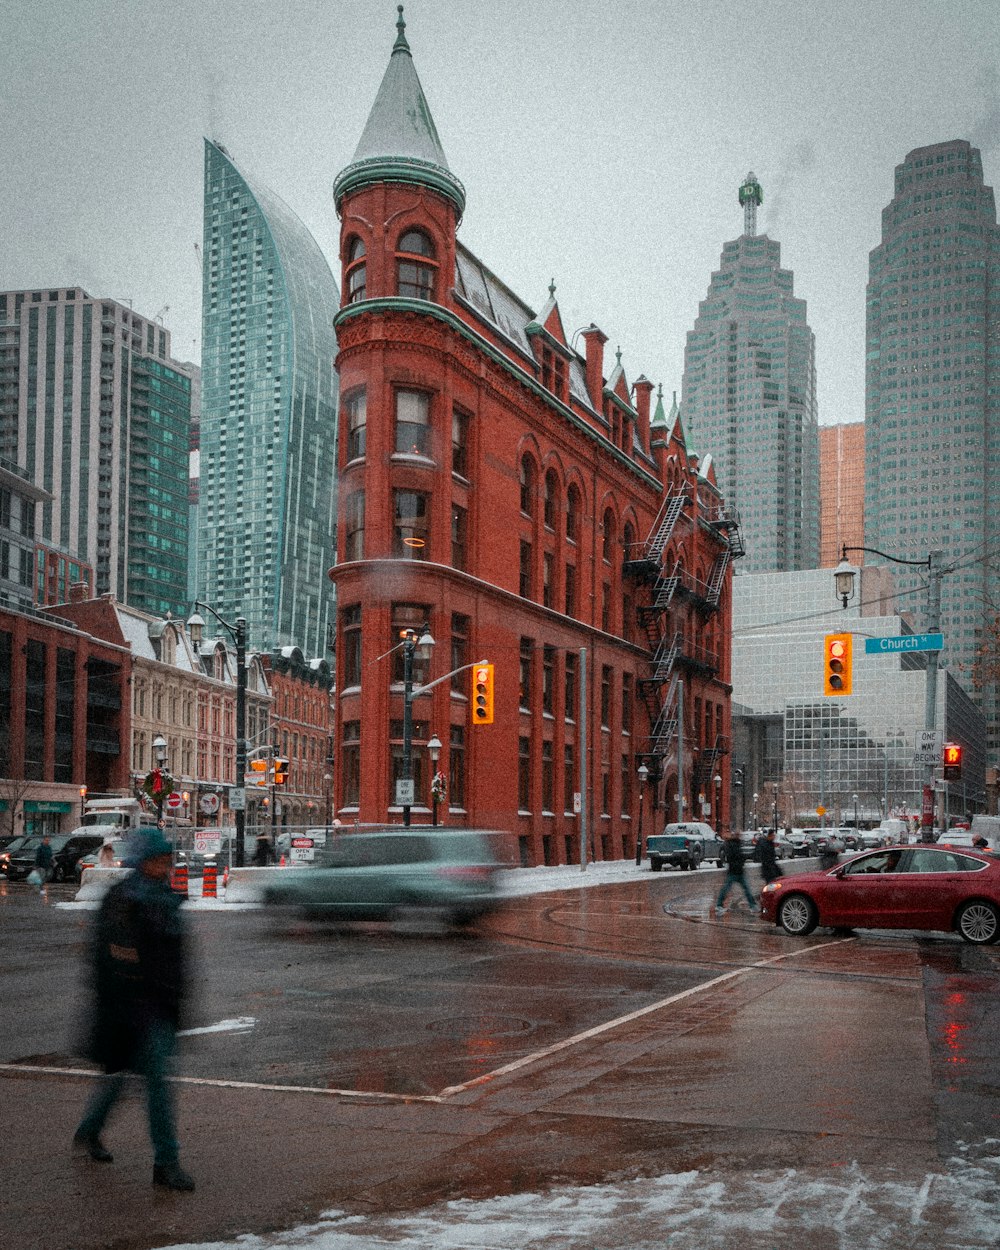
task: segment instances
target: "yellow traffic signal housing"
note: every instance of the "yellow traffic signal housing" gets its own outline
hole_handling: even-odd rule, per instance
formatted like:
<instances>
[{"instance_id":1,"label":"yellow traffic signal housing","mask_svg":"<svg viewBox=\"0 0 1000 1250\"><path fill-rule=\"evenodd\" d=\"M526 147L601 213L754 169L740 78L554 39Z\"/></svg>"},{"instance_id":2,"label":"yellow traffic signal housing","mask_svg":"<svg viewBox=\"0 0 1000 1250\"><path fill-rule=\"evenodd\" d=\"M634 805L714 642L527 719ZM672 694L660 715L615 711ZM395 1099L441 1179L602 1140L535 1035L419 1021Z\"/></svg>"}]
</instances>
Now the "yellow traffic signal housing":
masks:
<instances>
[{"instance_id":1,"label":"yellow traffic signal housing","mask_svg":"<svg viewBox=\"0 0 1000 1250\"><path fill-rule=\"evenodd\" d=\"M823 693L827 696L843 696L852 694L852 635L847 633L824 636L824 676Z\"/></svg>"},{"instance_id":2,"label":"yellow traffic signal housing","mask_svg":"<svg viewBox=\"0 0 1000 1250\"><path fill-rule=\"evenodd\" d=\"M249 767L252 773L258 774L253 783L256 787L266 787L268 783L266 776L268 768L267 760L262 758L257 758L249 761Z\"/></svg>"},{"instance_id":3,"label":"yellow traffic signal housing","mask_svg":"<svg viewBox=\"0 0 1000 1250\"><path fill-rule=\"evenodd\" d=\"M287 758L275 758L274 763L274 772L273 781L276 786L285 785L287 781L287 777L289 762Z\"/></svg>"},{"instance_id":4,"label":"yellow traffic signal housing","mask_svg":"<svg viewBox=\"0 0 1000 1250\"><path fill-rule=\"evenodd\" d=\"M474 725L492 724L494 719L494 665L487 663L474 665L472 676L472 696L473 708L472 721Z\"/></svg>"}]
</instances>

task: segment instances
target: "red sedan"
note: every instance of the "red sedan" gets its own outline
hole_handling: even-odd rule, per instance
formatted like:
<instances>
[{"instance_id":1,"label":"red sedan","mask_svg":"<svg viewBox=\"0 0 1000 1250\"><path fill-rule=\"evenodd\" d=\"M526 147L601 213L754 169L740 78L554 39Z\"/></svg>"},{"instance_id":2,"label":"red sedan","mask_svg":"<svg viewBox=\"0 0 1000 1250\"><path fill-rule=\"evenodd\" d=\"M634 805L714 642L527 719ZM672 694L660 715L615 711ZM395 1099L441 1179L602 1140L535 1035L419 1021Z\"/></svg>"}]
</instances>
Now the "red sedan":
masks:
<instances>
[{"instance_id":1,"label":"red sedan","mask_svg":"<svg viewBox=\"0 0 1000 1250\"><path fill-rule=\"evenodd\" d=\"M763 917L780 925L791 935L805 936L819 925L837 928L898 928L957 932L967 943L986 944L1000 940L1000 857L989 852L929 845L884 848L853 857L830 870L786 876L765 886L761 898Z\"/></svg>"}]
</instances>

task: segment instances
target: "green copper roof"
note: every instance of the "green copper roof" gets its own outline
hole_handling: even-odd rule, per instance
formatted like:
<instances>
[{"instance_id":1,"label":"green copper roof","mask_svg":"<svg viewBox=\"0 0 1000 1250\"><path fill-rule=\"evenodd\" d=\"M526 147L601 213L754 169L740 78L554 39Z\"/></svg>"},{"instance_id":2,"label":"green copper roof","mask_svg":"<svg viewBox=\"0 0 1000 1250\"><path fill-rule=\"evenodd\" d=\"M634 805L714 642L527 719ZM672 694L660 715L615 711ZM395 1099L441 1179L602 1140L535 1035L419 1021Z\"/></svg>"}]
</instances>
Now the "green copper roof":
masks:
<instances>
[{"instance_id":1,"label":"green copper roof","mask_svg":"<svg viewBox=\"0 0 1000 1250\"><path fill-rule=\"evenodd\" d=\"M338 207L346 192L377 182L402 182L429 186L453 201L460 217L465 207L465 191L461 182L451 173L411 56L400 4L398 8L397 35L386 71L352 161L337 177L334 183L334 199Z\"/></svg>"}]
</instances>

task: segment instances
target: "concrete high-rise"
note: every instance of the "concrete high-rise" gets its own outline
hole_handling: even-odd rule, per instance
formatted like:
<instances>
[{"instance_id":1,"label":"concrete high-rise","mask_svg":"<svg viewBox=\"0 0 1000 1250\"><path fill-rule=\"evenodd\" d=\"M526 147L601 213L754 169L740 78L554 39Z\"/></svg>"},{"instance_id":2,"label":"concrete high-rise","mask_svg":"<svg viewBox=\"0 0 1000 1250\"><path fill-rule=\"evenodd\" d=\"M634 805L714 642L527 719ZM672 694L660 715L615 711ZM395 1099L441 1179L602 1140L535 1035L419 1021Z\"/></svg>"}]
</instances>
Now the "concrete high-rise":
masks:
<instances>
[{"instance_id":1,"label":"concrete high-rise","mask_svg":"<svg viewBox=\"0 0 1000 1250\"><path fill-rule=\"evenodd\" d=\"M741 516L748 572L787 571L817 567L819 552L819 474L814 337L806 321L806 303L793 295L793 274L780 266L780 244L756 233L756 210L763 198L760 185L751 172L738 193L744 212L744 233L724 246L719 270L714 273L686 344L681 413L689 443L700 456L712 455L722 496Z\"/></svg>"},{"instance_id":2,"label":"concrete high-rise","mask_svg":"<svg viewBox=\"0 0 1000 1250\"><path fill-rule=\"evenodd\" d=\"M111 593L121 601L154 614L186 612L188 433L192 368L170 359L170 334L157 319L145 318L119 302L91 297L79 287L0 293L0 455L21 467L51 498L36 508L36 540L75 556L93 568L96 594Z\"/></svg>"},{"instance_id":3,"label":"concrete high-rise","mask_svg":"<svg viewBox=\"0 0 1000 1250\"><path fill-rule=\"evenodd\" d=\"M997 638L992 625L1000 607L997 545L1000 541L1000 478L996 471L1000 437L1000 240L993 189L984 183L980 152L966 141L955 140L912 150L895 170L894 196L882 213L882 242L870 253L867 310L865 543L902 559L923 561L933 549L942 551L941 620L946 645L941 657L969 688L986 715L990 762L996 764L1000 749L1000 708L995 677ZM923 570L894 565L902 604L922 628L926 600Z\"/></svg>"},{"instance_id":4,"label":"concrete high-rise","mask_svg":"<svg viewBox=\"0 0 1000 1250\"><path fill-rule=\"evenodd\" d=\"M222 145L205 141L203 283L203 333L196 572L198 596L229 620L247 619L250 644L260 650L288 644L300 646L308 657L324 655L335 595L326 571L336 561L336 398L333 319L339 307L339 291L328 264L308 229L278 197L242 173Z\"/></svg>"},{"instance_id":5,"label":"concrete high-rise","mask_svg":"<svg viewBox=\"0 0 1000 1250\"><path fill-rule=\"evenodd\" d=\"M820 462L820 567L834 567L839 563L843 545L860 546L864 544L865 446L865 425L861 420L851 423L823 426L819 430ZM857 552L851 556L853 564L863 564L863 553Z\"/></svg>"}]
</instances>

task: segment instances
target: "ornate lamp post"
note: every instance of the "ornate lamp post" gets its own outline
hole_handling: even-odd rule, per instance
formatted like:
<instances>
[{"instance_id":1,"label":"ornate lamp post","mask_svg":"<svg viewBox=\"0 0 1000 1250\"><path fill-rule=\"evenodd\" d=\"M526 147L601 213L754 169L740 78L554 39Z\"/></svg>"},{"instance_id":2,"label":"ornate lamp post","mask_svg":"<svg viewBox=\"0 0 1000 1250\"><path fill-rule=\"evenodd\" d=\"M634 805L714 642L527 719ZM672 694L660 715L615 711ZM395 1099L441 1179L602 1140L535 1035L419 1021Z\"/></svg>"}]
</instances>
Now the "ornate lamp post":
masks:
<instances>
[{"instance_id":1,"label":"ornate lamp post","mask_svg":"<svg viewBox=\"0 0 1000 1250\"><path fill-rule=\"evenodd\" d=\"M80 805L80 813L81 825L85 815L85 802L88 791L88 787L84 785L79 787Z\"/></svg>"},{"instance_id":2,"label":"ornate lamp post","mask_svg":"<svg viewBox=\"0 0 1000 1250\"><path fill-rule=\"evenodd\" d=\"M156 790L157 820L158 826L162 820L163 805L165 797L165 787L163 775L167 760L168 744L161 734L157 734L152 743L152 751L155 768L159 775L158 786Z\"/></svg>"},{"instance_id":3,"label":"ornate lamp post","mask_svg":"<svg viewBox=\"0 0 1000 1250\"><path fill-rule=\"evenodd\" d=\"M643 853L643 815L645 786L649 775L649 770L644 762L639 765L637 772L639 783L639 810L635 860L636 866L640 866Z\"/></svg>"},{"instance_id":4,"label":"ornate lamp post","mask_svg":"<svg viewBox=\"0 0 1000 1250\"><path fill-rule=\"evenodd\" d=\"M427 743L427 747L431 762L432 827L436 827L438 823L438 805L441 788L439 784L437 766L440 755L442 744L435 733Z\"/></svg>"},{"instance_id":5,"label":"ornate lamp post","mask_svg":"<svg viewBox=\"0 0 1000 1250\"><path fill-rule=\"evenodd\" d=\"M404 705L403 728L403 773L402 780L404 784L403 819L403 827L410 827L410 815L412 800L412 709L413 687L413 663L414 655L419 648L422 659L429 659L435 642L426 625L420 635L413 629L402 630L402 641L404 660Z\"/></svg>"},{"instance_id":6,"label":"ornate lamp post","mask_svg":"<svg viewBox=\"0 0 1000 1250\"><path fill-rule=\"evenodd\" d=\"M758 803L759 797L758 793L754 792L752 797L753 807L753 820L755 830L758 826Z\"/></svg>"},{"instance_id":7,"label":"ornate lamp post","mask_svg":"<svg viewBox=\"0 0 1000 1250\"><path fill-rule=\"evenodd\" d=\"M716 824L715 828L717 833L721 831L721 793L722 779L721 775L717 773L713 778L715 789L715 806Z\"/></svg>"},{"instance_id":8,"label":"ornate lamp post","mask_svg":"<svg viewBox=\"0 0 1000 1250\"><path fill-rule=\"evenodd\" d=\"M235 763L236 783L231 793L230 802L234 814L236 833L236 866L243 867L245 860L245 777L247 765L246 722L246 705L245 700L247 680L246 661L247 626L245 618L239 617L233 626L227 622L209 605L195 600L195 609L202 608L210 612L230 635L236 647L236 754ZM197 655L200 646L205 622L196 610L186 623Z\"/></svg>"},{"instance_id":9,"label":"ornate lamp post","mask_svg":"<svg viewBox=\"0 0 1000 1250\"><path fill-rule=\"evenodd\" d=\"M858 817L858 795L853 793L854 817L854 824L856 832L859 830Z\"/></svg>"},{"instance_id":10,"label":"ornate lamp post","mask_svg":"<svg viewBox=\"0 0 1000 1250\"><path fill-rule=\"evenodd\" d=\"M741 794L741 828L746 830L746 766L737 766L733 770L732 786L740 788Z\"/></svg>"}]
</instances>

